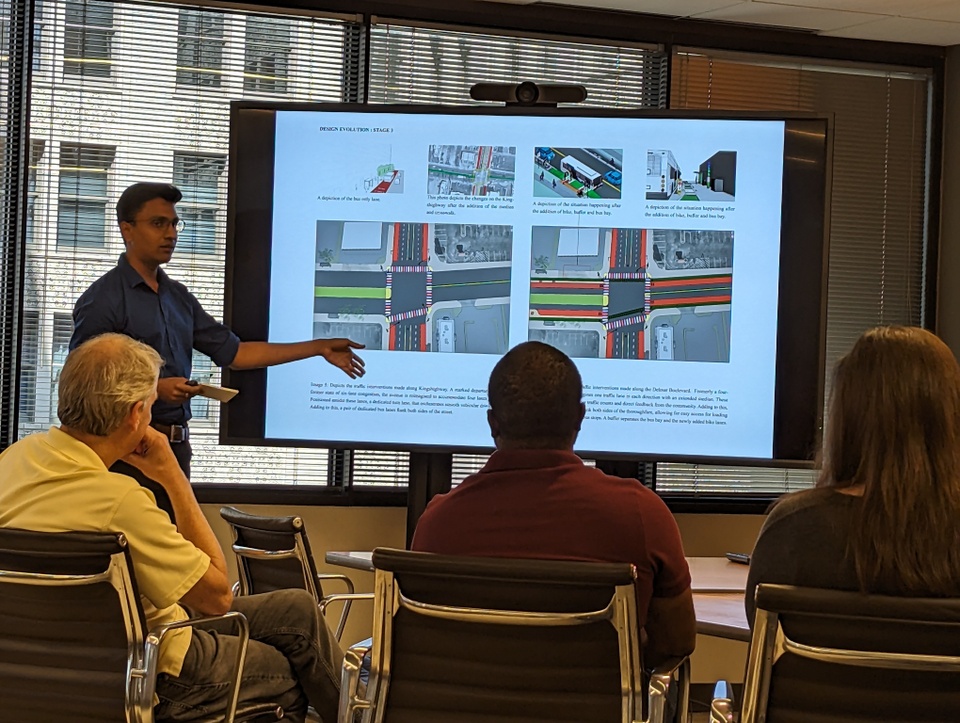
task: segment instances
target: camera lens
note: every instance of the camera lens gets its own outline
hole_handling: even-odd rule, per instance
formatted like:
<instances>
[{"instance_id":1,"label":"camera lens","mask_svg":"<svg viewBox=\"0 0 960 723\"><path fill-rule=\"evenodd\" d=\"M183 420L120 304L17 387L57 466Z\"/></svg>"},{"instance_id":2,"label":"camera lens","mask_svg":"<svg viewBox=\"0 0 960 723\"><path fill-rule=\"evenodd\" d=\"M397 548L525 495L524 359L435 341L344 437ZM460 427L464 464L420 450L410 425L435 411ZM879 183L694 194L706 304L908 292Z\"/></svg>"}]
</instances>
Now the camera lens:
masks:
<instances>
[{"instance_id":1,"label":"camera lens","mask_svg":"<svg viewBox=\"0 0 960 723\"><path fill-rule=\"evenodd\" d=\"M532 104L536 102L539 96L539 90L536 84L530 81L526 81L519 84L516 88L515 93L517 102L525 104Z\"/></svg>"}]
</instances>

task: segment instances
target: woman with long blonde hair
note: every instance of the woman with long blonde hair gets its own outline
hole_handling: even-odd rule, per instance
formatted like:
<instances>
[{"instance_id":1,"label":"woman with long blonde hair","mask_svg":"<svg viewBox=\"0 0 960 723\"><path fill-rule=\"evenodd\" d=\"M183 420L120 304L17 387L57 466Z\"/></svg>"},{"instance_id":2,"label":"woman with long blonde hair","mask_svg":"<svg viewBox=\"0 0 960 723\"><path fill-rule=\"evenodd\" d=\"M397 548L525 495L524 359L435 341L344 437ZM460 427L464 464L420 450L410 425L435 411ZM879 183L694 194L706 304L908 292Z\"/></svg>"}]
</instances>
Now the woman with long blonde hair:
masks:
<instances>
[{"instance_id":1,"label":"woman with long blonde hair","mask_svg":"<svg viewBox=\"0 0 960 723\"><path fill-rule=\"evenodd\" d=\"M766 582L909 596L960 596L960 366L949 348L932 333L918 328L891 326L875 328L863 334L835 368L817 488L783 497L768 515L752 555L747 598L748 620L753 621L753 592L758 583Z\"/></svg>"}]
</instances>

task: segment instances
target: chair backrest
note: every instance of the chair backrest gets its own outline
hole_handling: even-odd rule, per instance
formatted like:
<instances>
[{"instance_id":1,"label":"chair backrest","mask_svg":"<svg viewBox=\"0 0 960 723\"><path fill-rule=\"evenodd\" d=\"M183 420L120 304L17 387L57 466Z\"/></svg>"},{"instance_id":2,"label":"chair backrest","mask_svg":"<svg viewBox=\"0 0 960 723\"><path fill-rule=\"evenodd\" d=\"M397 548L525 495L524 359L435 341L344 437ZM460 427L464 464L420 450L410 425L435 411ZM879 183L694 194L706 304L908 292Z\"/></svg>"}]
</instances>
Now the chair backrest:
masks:
<instances>
[{"instance_id":1,"label":"chair backrest","mask_svg":"<svg viewBox=\"0 0 960 723\"><path fill-rule=\"evenodd\" d=\"M302 518L298 516L280 517L269 517L250 514L232 507L221 507L220 514L231 526L234 536L233 550L237 556L240 586L240 594L245 595L294 588L307 589L318 602L324 597Z\"/></svg>"},{"instance_id":2,"label":"chair backrest","mask_svg":"<svg viewBox=\"0 0 960 723\"><path fill-rule=\"evenodd\" d=\"M442 556L378 548L373 554L376 576L373 647L368 697L375 702L375 721L390 723L445 723L583 721L598 723L632 721L639 717L640 661L633 565Z\"/></svg>"},{"instance_id":3,"label":"chair backrest","mask_svg":"<svg viewBox=\"0 0 960 723\"><path fill-rule=\"evenodd\" d=\"M127 720L126 708L129 656L133 642L142 644L145 625L124 535L108 533L42 533L0 527L0 719L14 721L62 721L100 723Z\"/></svg>"},{"instance_id":4,"label":"chair backrest","mask_svg":"<svg viewBox=\"0 0 960 723\"><path fill-rule=\"evenodd\" d=\"M849 721L952 721L960 719L960 600L911 598L865 595L859 593L761 584L757 591L757 613L748 661L741 723L765 720L774 723L845 723Z\"/></svg>"}]
</instances>

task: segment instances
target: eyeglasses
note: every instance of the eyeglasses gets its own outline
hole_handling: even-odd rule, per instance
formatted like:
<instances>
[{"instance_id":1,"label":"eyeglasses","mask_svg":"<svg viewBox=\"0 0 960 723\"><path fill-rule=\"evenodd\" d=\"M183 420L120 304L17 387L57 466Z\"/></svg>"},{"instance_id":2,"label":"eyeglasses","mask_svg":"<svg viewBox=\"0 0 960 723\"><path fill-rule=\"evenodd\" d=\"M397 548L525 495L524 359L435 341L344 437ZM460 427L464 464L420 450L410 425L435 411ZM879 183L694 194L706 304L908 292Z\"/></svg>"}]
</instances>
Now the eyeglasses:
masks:
<instances>
[{"instance_id":1,"label":"eyeglasses","mask_svg":"<svg viewBox=\"0 0 960 723\"><path fill-rule=\"evenodd\" d=\"M184 230L185 224L183 220L178 218L170 218L159 216L147 219L133 220L127 222L133 224L140 222L145 222L154 228L159 231L166 231L168 227L172 227L178 235Z\"/></svg>"}]
</instances>

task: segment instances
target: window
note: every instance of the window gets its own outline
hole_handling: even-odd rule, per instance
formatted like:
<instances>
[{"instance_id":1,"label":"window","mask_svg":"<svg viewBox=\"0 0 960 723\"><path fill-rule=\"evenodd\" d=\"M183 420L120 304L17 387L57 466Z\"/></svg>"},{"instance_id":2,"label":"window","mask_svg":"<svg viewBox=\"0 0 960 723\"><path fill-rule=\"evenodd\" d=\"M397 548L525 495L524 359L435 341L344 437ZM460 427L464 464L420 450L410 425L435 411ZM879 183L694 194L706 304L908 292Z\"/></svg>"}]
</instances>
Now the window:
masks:
<instances>
[{"instance_id":1,"label":"window","mask_svg":"<svg viewBox=\"0 0 960 723\"><path fill-rule=\"evenodd\" d=\"M8 54L8 48L10 40L9 34L10 32L10 0L0 0L0 62L5 66L9 59Z\"/></svg>"},{"instance_id":2,"label":"window","mask_svg":"<svg viewBox=\"0 0 960 723\"><path fill-rule=\"evenodd\" d=\"M26 219L26 240L28 244L34 242L34 225L38 192L38 174L45 147L44 140L32 140L30 147L29 171L28 176Z\"/></svg>"},{"instance_id":3,"label":"window","mask_svg":"<svg viewBox=\"0 0 960 723\"><path fill-rule=\"evenodd\" d=\"M27 245L23 286L24 307L38 310L32 337L26 336L24 351L35 359L39 348L39 381L28 368L23 384L31 389L42 388L27 401L42 397L34 426L22 420L17 432L22 435L47 425L49 406L55 316L71 308L80 294L114 265L123 247L112 209L125 186L140 180L177 182L186 196L178 209L186 223L182 244L166 268L172 277L184 283L216 319L222 317L225 185L228 171L229 101L242 98L247 57L243 37L249 17L275 22L286 29L284 59L294 38L304 41L295 50L306 71L301 75L285 72L285 98L306 101L338 101L342 98L345 38L356 35L356 24L316 17L289 17L188 5L119 1L103 3L112 18L111 58L125 63L137 80L123 86L123 93L104 92L103 79L78 73L69 84L60 83L59 72L34 74L29 118L31 140L44 149L36 165L34 243ZM329 452L325 449L232 446L219 444L218 405L210 402L205 410L194 402L197 421L192 430L192 479L200 483L327 485ZM43 68L50 68L65 51L63 35L53 34L39 51ZM216 71L228 93L210 92L207 74L186 77L178 72L187 68ZM44 0L43 12L48 22L64 18L69 0ZM205 358L195 362L196 374L218 373ZM201 61L184 63L185 55L197 51ZM216 38L219 62L210 49ZM186 35L198 40L196 45L185 41Z\"/></svg>"},{"instance_id":4,"label":"window","mask_svg":"<svg viewBox=\"0 0 960 723\"><path fill-rule=\"evenodd\" d=\"M194 350L192 357L192 368L191 379L203 384L216 384L213 379L214 373L214 368L210 358ZM193 422L209 420L213 412L210 398L197 395L191 401L191 410Z\"/></svg>"},{"instance_id":5,"label":"window","mask_svg":"<svg viewBox=\"0 0 960 723\"><path fill-rule=\"evenodd\" d=\"M583 105L598 107L656 108L664 106L666 81L666 56L651 46L581 42L434 28L414 27L392 21L373 25L370 46L369 101L377 103L422 103L471 104L469 89L476 82L514 82L530 79L540 82L579 83L587 88L589 97Z\"/></svg>"},{"instance_id":6,"label":"window","mask_svg":"<svg viewBox=\"0 0 960 723\"><path fill-rule=\"evenodd\" d=\"M70 75L80 75L94 77L110 77L113 69L113 45L114 3L97 0L72 0L66 3L64 41L64 73Z\"/></svg>"},{"instance_id":7,"label":"window","mask_svg":"<svg viewBox=\"0 0 960 723\"><path fill-rule=\"evenodd\" d=\"M373 25L370 48L369 100L378 103L422 103L469 104L469 88L476 82L512 82L532 78L542 82L582 83L589 90L587 105L606 107L660 107L664 96L666 63L664 54L654 48L640 45L602 44L463 31L457 29L423 28L392 22L384 22ZM453 485L480 469L486 461L486 455L454 455L452 473ZM378 461L382 464L386 455L384 451Z\"/></svg>"},{"instance_id":8,"label":"window","mask_svg":"<svg viewBox=\"0 0 960 723\"><path fill-rule=\"evenodd\" d=\"M179 10L177 45L177 83L187 85L219 87L222 79L224 34L224 19L221 13L188 9Z\"/></svg>"},{"instance_id":9,"label":"window","mask_svg":"<svg viewBox=\"0 0 960 723\"><path fill-rule=\"evenodd\" d=\"M834 115L834 137L826 343L827 385L831 368L864 330L879 324L919 325L923 319L922 298L926 180L927 123L930 82L929 74L860 64L857 68L713 51L679 50L674 60L671 103L674 108L807 111ZM656 483L657 491L705 494L737 492L780 493L812 485L816 477L812 471L681 464L657 464ZM862 197L864 178L879 192Z\"/></svg>"},{"instance_id":10,"label":"window","mask_svg":"<svg viewBox=\"0 0 960 723\"><path fill-rule=\"evenodd\" d=\"M289 75L289 58L291 51L291 24L289 20L278 18L250 17L246 23L246 40L244 66L244 91L254 93L286 93L288 85L287 79Z\"/></svg>"},{"instance_id":11,"label":"window","mask_svg":"<svg viewBox=\"0 0 960 723\"><path fill-rule=\"evenodd\" d=\"M60 167L57 242L58 247L103 247L105 242L108 171L112 165L115 151L113 147L63 143L60 150Z\"/></svg>"},{"instance_id":12,"label":"window","mask_svg":"<svg viewBox=\"0 0 960 723\"><path fill-rule=\"evenodd\" d=\"M39 358L40 334L39 311L35 309L24 309L22 320L22 340L20 352L19 419L22 434L30 432L23 427L33 423L37 417L37 389Z\"/></svg>"},{"instance_id":13,"label":"window","mask_svg":"<svg viewBox=\"0 0 960 723\"><path fill-rule=\"evenodd\" d=\"M217 215L219 198L219 184L225 165L226 158L221 155L202 155L174 151L173 183L183 192L183 200L177 204L178 214L184 222L184 230L179 236L178 242L184 251L206 254L212 254L216 251L217 229Z\"/></svg>"},{"instance_id":14,"label":"window","mask_svg":"<svg viewBox=\"0 0 960 723\"><path fill-rule=\"evenodd\" d=\"M55 312L53 320L52 351L50 371L51 386L49 419L51 424L58 423L57 413L58 409L58 390L59 378L69 350L69 343L73 333L73 325L72 314L68 312Z\"/></svg>"},{"instance_id":15,"label":"window","mask_svg":"<svg viewBox=\"0 0 960 723\"><path fill-rule=\"evenodd\" d=\"M656 45L550 36L543 32L465 29L440 25L445 10L437 5L438 22L423 28L409 21L351 16L328 18L236 9L250 5L125 0L33 0L35 40L43 27L45 42L34 44L30 108L15 106L0 114L0 136L20 131L5 124L29 109L28 243L23 256L8 253L19 239L0 238L2 274L0 293L5 305L0 321L0 353L20 355L20 435L39 429L55 413L51 385L56 383L56 339L66 335L66 314L82 291L114 265L122 244L111 209L123 187L137 180L175 180L186 193L180 209L188 227L168 272L188 286L213 316L222 314L225 234L221 181L227 178L229 100L270 95L292 100L337 102L367 96L374 103L469 103L467 89L478 81L579 82L589 89L587 105L617 108L665 108L667 63L672 63L671 107L836 109L843 164L861 158L834 180L834 246L843 247L831 268L829 351L832 360L862 328L878 321L918 320L916 296L922 288L924 193L927 82L915 74L851 69L846 86L822 79L843 75L784 58L765 64L757 57L731 59L709 51L665 55ZM349 478L354 485L405 483L409 455L395 452L332 453L324 449L220 446L215 405L195 408L193 479L202 483L317 485ZM657 483L661 491L781 490L809 483L809 474L773 470L761 486L755 469L659 465ZM16 349L10 310L19 291L23 301L22 345ZM6 158L0 199L24 192ZM837 272L859 273L873 286L869 296L843 283ZM122 60L132 80L119 94L109 82ZM1 67L0 90L22 65L13 54ZM481 465L483 457L457 457L457 478ZM17 93L0 93L0 104L21 102ZM857 311L855 320L833 316L841 307ZM197 358L196 375L217 372ZM838 195L851 211L851 216L838 216ZM0 0L0 16L19 5ZM884 238L882 249L864 237ZM863 129L848 119L871 120ZM22 262L23 276L8 272Z\"/></svg>"}]
</instances>

